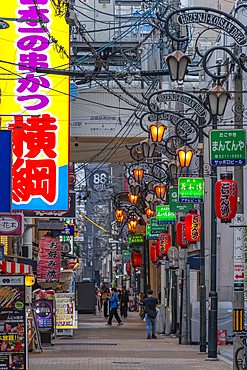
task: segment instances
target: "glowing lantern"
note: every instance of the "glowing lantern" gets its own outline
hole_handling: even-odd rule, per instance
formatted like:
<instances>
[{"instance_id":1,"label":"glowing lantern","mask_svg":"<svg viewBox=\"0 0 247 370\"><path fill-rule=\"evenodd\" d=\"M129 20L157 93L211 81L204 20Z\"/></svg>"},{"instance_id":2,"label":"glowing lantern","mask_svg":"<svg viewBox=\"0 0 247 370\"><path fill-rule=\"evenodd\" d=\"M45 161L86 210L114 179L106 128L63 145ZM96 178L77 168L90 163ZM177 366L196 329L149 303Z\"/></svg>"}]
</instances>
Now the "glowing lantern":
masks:
<instances>
[{"instance_id":1,"label":"glowing lantern","mask_svg":"<svg viewBox=\"0 0 247 370\"><path fill-rule=\"evenodd\" d=\"M188 146L184 146L177 151L177 152L180 164L183 167L189 167L193 156L195 154L193 150L189 147Z\"/></svg>"},{"instance_id":2,"label":"glowing lantern","mask_svg":"<svg viewBox=\"0 0 247 370\"><path fill-rule=\"evenodd\" d=\"M155 187L155 192L158 199L164 199L165 195L165 192L166 188L163 184L159 183L161 184L157 184Z\"/></svg>"},{"instance_id":3,"label":"glowing lantern","mask_svg":"<svg viewBox=\"0 0 247 370\"><path fill-rule=\"evenodd\" d=\"M128 196L129 197L129 201L133 204L136 204L137 200L139 196L140 195L134 195L130 193Z\"/></svg>"},{"instance_id":4,"label":"glowing lantern","mask_svg":"<svg viewBox=\"0 0 247 370\"><path fill-rule=\"evenodd\" d=\"M147 217L151 217L155 215L153 214L156 213L149 208L146 208L145 210Z\"/></svg>"},{"instance_id":5,"label":"glowing lantern","mask_svg":"<svg viewBox=\"0 0 247 370\"><path fill-rule=\"evenodd\" d=\"M123 210L121 209L117 209L115 212L115 214L117 221L122 222L124 217L123 212Z\"/></svg>"},{"instance_id":6,"label":"glowing lantern","mask_svg":"<svg viewBox=\"0 0 247 370\"><path fill-rule=\"evenodd\" d=\"M134 170L132 171L136 182L141 182L143 178L144 170L145 169L138 169L140 170L136 169L132 169Z\"/></svg>"},{"instance_id":7,"label":"glowing lantern","mask_svg":"<svg viewBox=\"0 0 247 370\"><path fill-rule=\"evenodd\" d=\"M29 275L25 276L25 285L28 286L33 286L35 283L35 279L32 275Z\"/></svg>"},{"instance_id":8,"label":"glowing lantern","mask_svg":"<svg viewBox=\"0 0 247 370\"><path fill-rule=\"evenodd\" d=\"M152 244L154 245L151 245L150 252L150 256L151 262L156 263L160 260L159 259L156 254L156 245Z\"/></svg>"},{"instance_id":9,"label":"glowing lantern","mask_svg":"<svg viewBox=\"0 0 247 370\"><path fill-rule=\"evenodd\" d=\"M134 232L137 225L137 220L135 218L131 218L129 221L128 226L130 231L133 232Z\"/></svg>"},{"instance_id":10,"label":"glowing lantern","mask_svg":"<svg viewBox=\"0 0 247 370\"><path fill-rule=\"evenodd\" d=\"M197 210L195 209L190 209L188 214L185 217L185 237L187 241L191 242L195 242L199 240L200 239L201 227L201 218L199 214L197 214Z\"/></svg>"},{"instance_id":11,"label":"glowing lantern","mask_svg":"<svg viewBox=\"0 0 247 370\"><path fill-rule=\"evenodd\" d=\"M154 125L153 123L149 128L153 142L161 142L163 138L164 132L167 128L164 124L163 126L159 121L156 121Z\"/></svg>"},{"instance_id":12,"label":"glowing lantern","mask_svg":"<svg viewBox=\"0 0 247 370\"><path fill-rule=\"evenodd\" d=\"M216 215L219 219L227 221L232 219L235 217L237 210L237 206L238 186L236 181L232 180L232 174L225 174L221 176L226 178L217 181L215 188L215 205Z\"/></svg>"},{"instance_id":13,"label":"glowing lantern","mask_svg":"<svg viewBox=\"0 0 247 370\"><path fill-rule=\"evenodd\" d=\"M135 261L135 265L138 266L140 266L142 263L142 253L138 252L139 253L136 253Z\"/></svg>"},{"instance_id":14,"label":"glowing lantern","mask_svg":"<svg viewBox=\"0 0 247 370\"><path fill-rule=\"evenodd\" d=\"M189 241L186 240L185 235L185 224L184 217L181 217L179 222L177 224L177 243L180 247L184 248L190 245Z\"/></svg>"},{"instance_id":15,"label":"glowing lantern","mask_svg":"<svg viewBox=\"0 0 247 370\"><path fill-rule=\"evenodd\" d=\"M164 232L159 235L159 254L163 255L162 256L166 255L168 250L171 246L171 237L169 233L165 232Z\"/></svg>"},{"instance_id":16,"label":"glowing lantern","mask_svg":"<svg viewBox=\"0 0 247 370\"><path fill-rule=\"evenodd\" d=\"M131 273L131 263L127 262L129 263L126 263L126 271L129 276Z\"/></svg>"},{"instance_id":17,"label":"glowing lantern","mask_svg":"<svg viewBox=\"0 0 247 370\"><path fill-rule=\"evenodd\" d=\"M160 252L159 240L158 242L157 240L155 244L156 248L156 256L159 258L163 258L163 256Z\"/></svg>"},{"instance_id":18,"label":"glowing lantern","mask_svg":"<svg viewBox=\"0 0 247 370\"><path fill-rule=\"evenodd\" d=\"M132 267L133 267L137 266L135 264L135 259L136 251L132 251L131 254L131 261Z\"/></svg>"}]
</instances>

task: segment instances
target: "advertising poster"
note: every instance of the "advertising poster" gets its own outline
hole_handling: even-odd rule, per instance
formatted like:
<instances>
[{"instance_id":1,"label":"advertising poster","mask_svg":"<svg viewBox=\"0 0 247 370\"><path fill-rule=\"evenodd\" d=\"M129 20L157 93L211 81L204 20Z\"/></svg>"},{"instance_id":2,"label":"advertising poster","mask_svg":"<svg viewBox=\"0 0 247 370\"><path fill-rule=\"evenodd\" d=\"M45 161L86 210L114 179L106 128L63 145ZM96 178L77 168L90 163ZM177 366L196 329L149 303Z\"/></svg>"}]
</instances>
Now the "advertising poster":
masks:
<instances>
[{"instance_id":1,"label":"advertising poster","mask_svg":"<svg viewBox=\"0 0 247 370\"><path fill-rule=\"evenodd\" d=\"M0 304L1 308L0 315L0 370L15 369L27 370L27 342L26 327L25 304L25 277L22 275L7 275L3 276L0 276Z\"/></svg>"},{"instance_id":2,"label":"advertising poster","mask_svg":"<svg viewBox=\"0 0 247 370\"><path fill-rule=\"evenodd\" d=\"M73 293L57 293L56 295L55 293L56 307L56 329L73 329L77 328L76 318L75 313L75 294Z\"/></svg>"},{"instance_id":3,"label":"advertising poster","mask_svg":"<svg viewBox=\"0 0 247 370\"><path fill-rule=\"evenodd\" d=\"M42 299L40 300L34 301L34 311L35 309L37 319L38 327L41 333L53 333L54 331L53 318L53 300Z\"/></svg>"},{"instance_id":4,"label":"advertising poster","mask_svg":"<svg viewBox=\"0 0 247 370\"><path fill-rule=\"evenodd\" d=\"M5 68L5 72L11 75L10 79L0 81L1 95L1 113L13 116L2 118L1 125L12 130L12 147L13 155L12 178L12 209L16 211L68 211L68 198L69 188L68 184L69 144L69 77L58 75L43 74L36 71L37 68L52 68L69 63L69 28L64 17L59 17L51 0L36 1L30 0L8 0L8 6L1 8L1 17L26 19L26 21L18 22L11 21L9 28L1 30L0 49L0 67ZM8 65L1 62L7 59ZM29 19L38 20L30 23Z\"/></svg>"}]
</instances>

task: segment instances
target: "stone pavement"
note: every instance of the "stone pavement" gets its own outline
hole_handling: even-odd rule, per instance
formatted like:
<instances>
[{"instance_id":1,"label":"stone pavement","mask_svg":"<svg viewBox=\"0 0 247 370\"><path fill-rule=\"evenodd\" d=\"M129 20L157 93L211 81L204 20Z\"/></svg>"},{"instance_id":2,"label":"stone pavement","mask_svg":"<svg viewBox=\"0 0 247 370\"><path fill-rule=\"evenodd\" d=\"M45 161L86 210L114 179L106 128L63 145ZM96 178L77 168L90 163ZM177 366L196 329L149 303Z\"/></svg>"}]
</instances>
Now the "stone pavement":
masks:
<instances>
[{"instance_id":1,"label":"stone pavement","mask_svg":"<svg viewBox=\"0 0 247 370\"><path fill-rule=\"evenodd\" d=\"M205 361L207 355L198 355L198 346L183 346L178 344L178 338L164 336L157 334L158 339L146 340L145 323L140 319L138 313L129 313L129 317L124 321L124 325L118 327L114 317L112 327L105 326L106 321L102 315L79 315L79 328L75 330L73 338L65 337L59 337L55 342L54 346L45 347L43 354L35 353L29 353L29 369L34 370L113 370L119 369L126 370L157 370L161 369L178 370L229 370L233 368L229 363L225 362L223 355L218 362Z\"/></svg>"}]
</instances>

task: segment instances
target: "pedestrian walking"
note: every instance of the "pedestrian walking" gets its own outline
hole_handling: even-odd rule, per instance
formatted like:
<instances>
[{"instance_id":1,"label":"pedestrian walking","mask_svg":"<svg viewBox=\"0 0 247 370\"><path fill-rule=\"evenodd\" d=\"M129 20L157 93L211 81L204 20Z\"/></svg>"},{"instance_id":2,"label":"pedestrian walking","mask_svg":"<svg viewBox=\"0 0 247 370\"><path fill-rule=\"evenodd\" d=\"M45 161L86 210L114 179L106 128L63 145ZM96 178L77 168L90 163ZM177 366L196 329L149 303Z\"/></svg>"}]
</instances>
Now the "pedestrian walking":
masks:
<instances>
[{"instance_id":1,"label":"pedestrian walking","mask_svg":"<svg viewBox=\"0 0 247 370\"><path fill-rule=\"evenodd\" d=\"M124 286L121 294L120 297L120 313L121 317L127 318L127 312L129 300L129 295L125 287Z\"/></svg>"},{"instance_id":2,"label":"pedestrian walking","mask_svg":"<svg viewBox=\"0 0 247 370\"><path fill-rule=\"evenodd\" d=\"M114 315L118 323L118 326L123 325L123 323L120 318L117 311L118 309L118 299L117 290L115 287L111 289L113 294L111 298L109 298L110 304L110 314L107 325L112 325L112 321Z\"/></svg>"},{"instance_id":3,"label":"pedestrian walking","mask_svg":"<svg viewBox=\"0 0 247 370\"><path fill-rule=\"evenodd\" d=\"M96 305L97 307L99 312L101 312L102 302L102 298L100 288L98 288L98 291L96 293Z\"/></svg>"},{"instance_id":4,"label":"pedestrian walking","mask_svg":"<svg viewBox=\"0 0 247 370\"><path fill-rule=\"evenodd\" d=\"M158 306L158 301L156 297L153 297L153 292L150 288L148 291L147 289L147 298L144 299L143 303L145 307L146 330L147 332L147 339L151 339L150 331L150 327L152 323L152 338L154 339L158 338L155 335L155 327L156 309L157 304Z\"/></svg>"},{"instance_id":5,"label":"pedestrian walking","mask_svg":"<svg viewBox=\"0 0 247 370\"><path fill-rule=\"evenodd\" d=\"M102 296L104 304L104 316L106 320L109 316L110 309L109 308L109 298L111 298L111 294L109 289L107 286L104 291Z\"/></svg>"}]
</instances>

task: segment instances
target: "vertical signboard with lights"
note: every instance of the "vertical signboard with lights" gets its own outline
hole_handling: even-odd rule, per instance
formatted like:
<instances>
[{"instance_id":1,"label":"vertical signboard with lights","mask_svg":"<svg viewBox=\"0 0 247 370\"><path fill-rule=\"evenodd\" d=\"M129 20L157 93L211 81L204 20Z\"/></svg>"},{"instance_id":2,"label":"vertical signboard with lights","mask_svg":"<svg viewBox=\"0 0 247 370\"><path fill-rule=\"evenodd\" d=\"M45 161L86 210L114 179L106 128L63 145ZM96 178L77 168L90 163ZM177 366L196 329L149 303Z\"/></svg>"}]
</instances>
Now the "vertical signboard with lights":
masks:
<instances>
[{"instance_id":1,"label":"vertical signboard with lights","mask_svg":"<svg viewBox=\"0 0 247 370\"><path fill-rule=\"evenodd\" d=\"M47 75L36 73L36 67L53 68L68 63L69 43L69 26L65 23L65 18L58 15L55 8L50 0L9 0L8 5L2 11L1 17L16 18L24 21L10 22L10 28L1 30L0 51L0 60L11 62L7 63L0 62L0 66L10 78L0 81L2 93L0 108L2 114L9 114L13 117L2 117L2 126L7 127L13 131L13 163L12 174L13 178L12 201L12 210L19 210L68 210L68 175L69 141L69 77L54 75Z\"/></svg>"}]
</instances>

